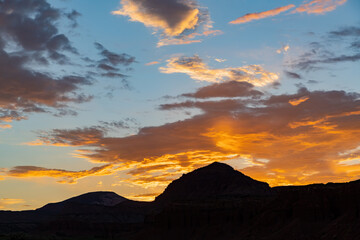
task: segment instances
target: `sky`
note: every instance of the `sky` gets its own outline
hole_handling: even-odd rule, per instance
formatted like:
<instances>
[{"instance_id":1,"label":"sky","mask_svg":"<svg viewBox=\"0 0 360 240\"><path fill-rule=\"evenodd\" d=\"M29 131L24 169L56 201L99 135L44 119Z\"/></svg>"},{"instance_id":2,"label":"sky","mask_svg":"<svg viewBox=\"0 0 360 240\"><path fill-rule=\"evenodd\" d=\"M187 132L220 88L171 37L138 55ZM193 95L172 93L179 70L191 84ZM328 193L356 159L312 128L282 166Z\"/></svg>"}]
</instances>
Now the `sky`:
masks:
<instances>
[{"instance_id":1,"label":"sky","mask_svg":"<svg viewBox=\"0 0 360 240\"><path fill-rule=\"evenodd\" d=\"M113 191L124 197L135 200L152 201L173 180L188 172L216 161L226 163L254 179L268 182L271 186L350 181L360 178L360 2L356 0L229 0L225 2L214 0L0 0L0 210L22 210L39 208L47 203L61 201L73 196L92 191Z\"/></svg>"}]
</instances>

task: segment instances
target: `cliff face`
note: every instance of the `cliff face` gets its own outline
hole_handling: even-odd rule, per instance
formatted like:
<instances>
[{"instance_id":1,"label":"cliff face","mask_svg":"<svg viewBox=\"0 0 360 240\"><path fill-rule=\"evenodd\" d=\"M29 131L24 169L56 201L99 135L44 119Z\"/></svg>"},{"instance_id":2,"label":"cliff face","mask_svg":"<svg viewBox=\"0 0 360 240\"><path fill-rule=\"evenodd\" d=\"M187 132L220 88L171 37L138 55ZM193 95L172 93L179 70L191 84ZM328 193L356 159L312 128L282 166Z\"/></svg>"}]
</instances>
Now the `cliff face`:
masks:
<instances>
[{"instance_id":1,"label":"cliff face","mask_svg":"<svg viewBox=\"0 0 360 240\"><path fill-rule=\"evenodd\" d=\"M20 212L0 211L0 239L13 239L12 234L19 232L24 235L19 239L93 239L157 239L247 239L251 240L264 239L274 240L289 239L295 240L310 239L360 239L360 180L348 183L342 183L316 184L304 186L292 186L271 188L265 183L254 180L224 164L215 163L206 167L201 168L183 176L169 185L167 189L153 202L147 203L128 200L114 193L106 192L98 192L85 194L57 203L47 205L37 210Z\"/></svg>"}]
</instances>

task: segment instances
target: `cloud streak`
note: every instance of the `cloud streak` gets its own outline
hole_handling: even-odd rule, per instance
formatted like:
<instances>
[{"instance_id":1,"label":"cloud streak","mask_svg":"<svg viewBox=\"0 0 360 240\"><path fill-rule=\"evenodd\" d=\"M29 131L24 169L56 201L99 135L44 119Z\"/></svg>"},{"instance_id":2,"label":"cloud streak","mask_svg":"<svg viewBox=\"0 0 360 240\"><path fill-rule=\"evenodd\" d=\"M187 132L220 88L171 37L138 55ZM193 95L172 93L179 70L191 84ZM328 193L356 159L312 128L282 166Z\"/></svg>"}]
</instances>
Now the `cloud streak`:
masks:
<instances>
[{"instance_id":1,"label":"cloud streak","mask_svg":"<svg viewBox=\"0 0 360 240\"><path fill-rule=\"evenodd\" d=\"M296 7L293 11L289 12L292 14L300 13L315 14L320 15L329 12L334 11L338 7L346 3L348 0L313 0L311 1L305 1L304 3L297 7L293 4L291 4L284 6L265 11L261 12L253 13L249 13L229 22L229 24L242 24L247 23L252 21L266 18L276 16L293 8Z\"/></svg>"},{"instance_id":2,"label":"cloud streak","mask_svg":"<svg viewBox=\"0 0 360 240\"><path fill-rule=\"evenodd\" d=\"M301 5L291 12L292 13L298 13L317 14L324 14L328 12L334 11L337 7L342 5L346 3L348 1L346 0L312 0L314 1L307 2Z\"/></svg>"},{"instance_id":3,"label":"cloud streak","mask_svg":"<svg viewBox=\"0 0 360 240\"><path fill-rule=\"evenodd\" d=\"M109 164L98 167L94 167L89 170L75 171L70 171L59 169L51 169L39 167L31 166L19 166L15 167L8 171L7 175L13 177L23 178L30 177L47 177L60 178L59 183L76 183L77 180L88 176L100 176L109 175L114 172L113 165Z\"/></svg>"},{"instance_id":4,"label":"cloud streak","mask_svg":"<svg viewBox=\"0 0 360 240\"><path fill-rule=\"evenodd\" d=\"M230 22L228 23L233 24L242 24L256 20L262 19L275 16L280 14L290 9L295 7L295 5L291 4L289 5L288 5L280 7L266 11L255 13L249 13Z\"/></svg>"}]
</instances>

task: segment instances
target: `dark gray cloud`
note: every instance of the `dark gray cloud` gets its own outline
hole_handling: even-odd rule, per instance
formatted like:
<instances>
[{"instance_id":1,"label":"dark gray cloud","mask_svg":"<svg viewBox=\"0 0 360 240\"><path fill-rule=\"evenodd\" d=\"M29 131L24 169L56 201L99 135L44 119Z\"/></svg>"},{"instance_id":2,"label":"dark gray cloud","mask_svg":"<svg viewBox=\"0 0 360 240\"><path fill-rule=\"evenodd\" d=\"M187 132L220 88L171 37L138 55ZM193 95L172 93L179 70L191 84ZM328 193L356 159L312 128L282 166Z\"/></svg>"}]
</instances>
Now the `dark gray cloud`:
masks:
<instances>
[{"instance_id":1,"label":"dark gray cloud","mask_svg":"<svg viewBox=\"0 0 360 240\"><path fill-rule=\"evenodd\" d=\"M70 25L74 28L78 26L77 19L77 18L81 16L81 13L77 12L79 11L73 10L71 12L67 13L65 13L65 15L72 23L72 25Z\"/></svg>"},{"instance_id":2,"label":"dark gray cloud","mask_svg":"<svg viewBox=\"0 0 360 240\"><path fill-rule=\"evenodd\" d=\"M194 93L192 93L182 94L181 96L193 98L201 98L206 99L204 98L225 97L258 97L262 95L263 95L263 93L254 89L254 85L250 84L252 83L244 82L231 81L222 83L217 83L207 86L203 87L199 89Z\"/></svg>"},{"instance_id":3,"label":"dark gray cloud","mask_svg":"<svg viewBox=\"0 0 360 240\"><path fill-rule=\"evenodd\" d=\"M288 71L284 71L285 75L290 78L297 79L302 79L301 75L297 73Z\"/></svg>"},{"instance_id":4,"label":"dark gray cloud","mask_svg":"<svg viewBox=\"0 0 360 240\"><path fill-rule=\"evenodd\" d=\"M314 80L308 80L307 83L311 84L315 84L320 83L318 81Z\"/></svg>"},{"instance_id":5,"label":"dark gray cloud","mask_svg":"<svg viewBox=\"0 0 360 240\"><path fill-rule=\"evenodd\" d=\"M338 30L329 32L330 37L331 36L346 37L351 36L360 37L360 27L354 26L347 26L349 27L344 27Z\"/></svg>"},{"instance_id":6,"label":"dark gray cloud","mask_svg":"<svg viewBox=\"0 0 360 240\"><path fill-rule=\"evenodd\" d=\"M350 47L356 49L360 49L360 40L359 40L352 42Z\"/></svg>"},{"instance_id":7,"label":"dark gray cloud","mask_svg":"<svg viewBox=\"0 0 360 240\"><path fill-rule=\"evenodd\" d=\"M126 54L117 54L109 51L100 44L95 45L100 51L102 59L97 62L98 72L92 76L72 75L61 75L43 72L33 69L32 66L51 66L55 64L66 65L74 65L71 56L86 58L86 56L81 56L66 35L60 32L58 26L61 19L67 19L71 21L73 28L77 25L76 19L81 15L75 10L68 12L53 7L45 0L0 0L0 123L26 119L27 114L34 113L51 113L56 116L73 115L77 113L67 107L72 103L82 103L91 100L92 96L81 93L82 86L92 84L95 76L116 77L125 78L126 76L120 72L119 65L127 67L134 62L135 58ZM123 85L128 86L127 81ZM81 66L81 62L76 64Z\"/></svg>"},{"instance_id":8,"label":"dark gray cloud","mask_svg":"<svg viewBox=\"0 0 360 240\"><path fill-rule=\"evenodd\" d=\"M360 53L352 55L342 55L334 57L325 58L321 59L322 58L316 59L308 59L310 58L304 59L299 59L299 60L294 66L302 70L315 70L320 68L318 64L328 64L346 62L355 62L360 60Z\"/></svg>"},{"instance_id":9,"label":"dark gray cloud","mask_svg":"<svg viewBox=\"0 0 360 240\"><path fill-rule=\"evenodd\" d=\"M96 42L95 44L96 48L100 51L100 54L105 58L101 60L100 61L104 63L109 63L114 66L122 65L123 66L128 66L133 63L136 62L135 57L129 55L125 53L120 54L107 50L104 46L99 43Z\"/></svg>"},{"instance_id":10,"label":"dark gray cloud","mask_svg":"<svg viewBox=\"0 0 360 240\"><path fill-rule=\"evenodd\" d=\"M136 127L139 127L139 123L133 118L125 118L125 119L117 121L110 121L112 122L104 121L100 121L100 124L106 128L114 129L128 129Z\"/></svg>"},{"instance_id":11,"label":"dark gray cloud","mask_svg":"<svg viewBox=\"0 0 360 240\"><path fill-rule=\"evenodd\" d=\"M126 67L125 70L126 71L132 70L129 66L134 63L136 63L136 58L125 53L120 54L110 51L107 49L101 44L96 42L95 47L99 50L100 54L103 58L95 62L96 66L99 71L99 75L104 77L113 78L117 78L122 79L123 84L125 89L130 89L129 84L126 80L128 76L122 73L124 71L119 67Z\"/></svg>"},{"instance_id":12,"label":"dark gray cloud","mask_svg":"<svg viewBox=\"0 0 360 240\"><path fill-rule=\"evenodd\" d=\"M62 115L70 111L67 108L68 103L80 103L88 101L93 97L79 93L81 85L90 85L91 81L83 76L69 75L55 77L49 74L40 72L30 68L28 66L35 62L41 65L49 65L51 61L58 64L69 64L70 60L64 53L78 54L76 49L72 46L68 38L58 30L57 22L65 13L58 9L53 8L44 0L30 0L26 1L14 0L1 0L0 5L0 96L1 118L2 122L9 122L16 120L26 119L26 113L35 113L54 112L55 115ZM73 12L68 17L74 19L77 14ZM16 46L18 50L10 50L11 46Z\"/></svg>"}]
</instances>

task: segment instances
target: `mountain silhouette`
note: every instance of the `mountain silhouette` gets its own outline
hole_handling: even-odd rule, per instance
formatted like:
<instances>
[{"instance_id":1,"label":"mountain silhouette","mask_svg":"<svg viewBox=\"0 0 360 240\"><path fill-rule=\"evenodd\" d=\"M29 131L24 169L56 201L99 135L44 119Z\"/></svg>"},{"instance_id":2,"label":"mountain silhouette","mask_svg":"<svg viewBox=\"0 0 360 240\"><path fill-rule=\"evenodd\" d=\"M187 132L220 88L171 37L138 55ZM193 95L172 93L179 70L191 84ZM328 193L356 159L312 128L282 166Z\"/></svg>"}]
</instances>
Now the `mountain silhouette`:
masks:
<instances>
[{"instance_id":1,"label":"mountain silhouette","mask_svg":"<svg viewBox=\"0 0 360 240\"><path fill-rule=\"evenodd\" d=\"M215 162L211 164L184 175L178 179L169 184L163 193L156 198L155 202L169 202L178 201L199 200L219 198L255 196L262 196L271 195L272 190L267 183L263 182L257 181L235 170L230 166L223 163Z\"/></svg>"},{"instance_id":2,"label":"mountain silhouette","mask_svg":"<svg viewBox=\"0 0 360 240\"><path fill-rule=\"evenodd\" d=\"M124 239L133 240L170 239L174 240L193 239L244 239L248 240L261 239L272 240L353 239L360 239L360 180L346 183L313 184L304 186L283 186L270 188L268 184L251 178L223 163L215 162L207 166L195 170L175 180L152 202L141 202L129 200L112 192L93 192L74 197L61 202L48 204L36 210L15 212L9 211L0 211L0 240L24 239L26 240L43 239L73 240L78 239Z\"/></svg>"}]
</instances>

